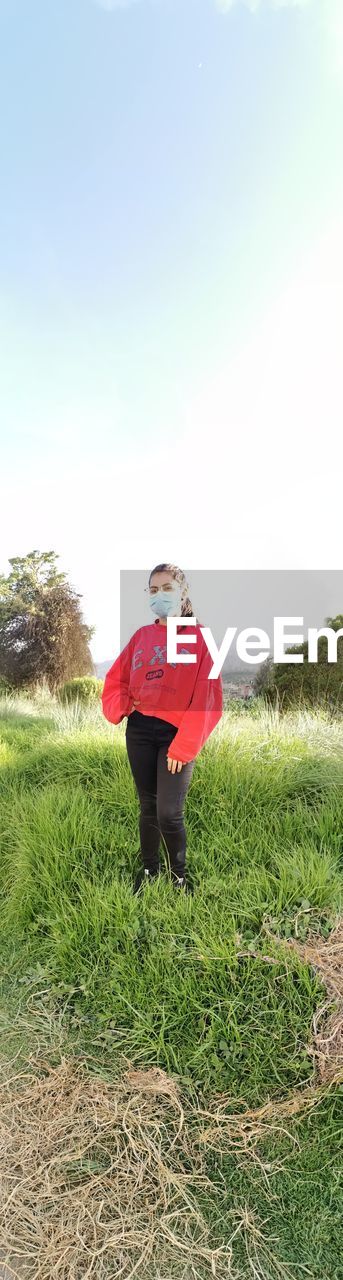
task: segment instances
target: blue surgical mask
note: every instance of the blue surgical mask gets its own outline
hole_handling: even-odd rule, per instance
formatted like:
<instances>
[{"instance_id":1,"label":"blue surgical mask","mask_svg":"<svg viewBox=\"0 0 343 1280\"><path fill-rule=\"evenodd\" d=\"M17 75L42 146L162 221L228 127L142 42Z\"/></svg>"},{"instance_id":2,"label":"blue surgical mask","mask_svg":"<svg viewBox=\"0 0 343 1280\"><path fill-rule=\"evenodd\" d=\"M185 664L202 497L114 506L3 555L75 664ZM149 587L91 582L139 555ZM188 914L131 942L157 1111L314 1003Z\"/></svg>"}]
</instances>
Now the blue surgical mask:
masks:
<instances>
[{"instance_id":1,"label":"blue surgical mask","mask_svg":"<svg viewBox=\"0 0 343 1280\"><path fill-rule=\"evenodd\" d=\"M171 591L164 591L160 589L153 595L149 597L149 603L151 608L159 617L163 617L171 615L177 616L181 616L181 588L177 583Z\"/></svg>"}]
</instances>

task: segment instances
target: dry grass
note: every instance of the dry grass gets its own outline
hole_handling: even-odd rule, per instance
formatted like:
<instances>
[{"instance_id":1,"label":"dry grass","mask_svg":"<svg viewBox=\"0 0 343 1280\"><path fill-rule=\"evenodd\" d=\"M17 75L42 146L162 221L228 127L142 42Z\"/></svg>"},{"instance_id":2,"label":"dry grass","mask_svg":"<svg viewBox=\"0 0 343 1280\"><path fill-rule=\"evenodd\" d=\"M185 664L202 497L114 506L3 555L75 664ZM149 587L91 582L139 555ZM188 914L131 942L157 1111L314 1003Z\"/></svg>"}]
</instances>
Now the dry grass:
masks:
<instances>
[{"instance_id":1,"label":"dry grass","mask_svg":"<svg viewBox=\"0 0 343 1280\"><path fill-rule=\"evenodd\" d=\"M0 1252L11 1265L6 1274L32 1280L83 1280L119 1277L128 1280L199 1280L206 1277L233 1278L232 1243L239 1232L246 1247L248 1274L287 1277L288 1273L276 1260L258 1224L244 1207L234 1214L232 1237L214 1247L208 1226L199 1209L197 1192L207 1190L211 1198L221 1193L204 1172L206 1151L235 1152L237 1159L250 1158L259 1164L265 1177L279 1166L263 1160L262 1141L272 1134L284 1134L297 1143L286 1122L318 1105L325 1091L343 1078L342 1041L343 990L343 921L326 942L313 936L304 944L292 940L281 945L294 947L321 976L328 995L314 1019L312 1051L314 1064L314 1084L298 1090L285 1100L267 1102L263 1107L231 1114L229 1095L215 1096L207 1111L183 1101L176 1081L158 1068L137 1071L130 1066L120 1081L111 1082L88 1070L85 1061L62 1055L58 1065L53 1067L42 1050L32 1054L24 1071L3 1066L0 1144L2 1179L0 1198Z\"/></svg>"},{"instance_id":2,"label":"dry grass","mask_svg":"<svg viewBox=\"0 0 343 1280\"><path fill-rule=\"evenodd\" d=\"M326 942L312 934L305 943L290 941L288 945L296 948L304 962L314 968L322 980L326 993L326 998L320 1008L315 1014L314 1020L312 1049L317 1077L323 1084L343 1077L343 921L340 921Z\"/></svg>"},{"instance_id":3,"label":"dry grass","mask_svg":"<svg viewBox=\"0 0 343 1280\"><path fill-rule=\"evenodd\" d=\"M2 1171L0 1246L12 1260L25 1261L18 1274L39 1280L103 1277L166 1277L230 1276L231 1247L211 1248L207 1228L196 1205L196 1191L207 1184L199 1159L188 1138L181 1100L175 1083L160 1070L140 1071L129 1070L120 1082L110 1083L86 1072L81 1061L64 1059L54 1068L37 1055L31 1062L31 1069L4 1081L1 1115L0 1148Z\"/></svg>"},{"instance_id":4,"label":"dry grass","mask_svg":"<svg viewBox=\"0 0 343 1280\"><path fill-rule=\"evenodd\" d=\"M230 1240L212 1248L208 1228L196 1204L197 1189L207 1187L212 1197L220 1192L204 1173L197 1126L202 1113L185 1114L177 1086L161 1069L128 1070L121 1081L112 1084L87 1073L82 1062L64 1058L56 1068L39 1055L30 1059L32 1069L6 1079L1 1115L0 1150L2 1169L0 1247L12 1264L3 1268L3 1280L53 1280L54 1276L72 1280L115 1277L161 1280L240 1279L232 1264L232 1242L240 1234L246 1253L248 1273L262 1280L267 1273L277 1280L293 1280L290 1271L276 1258L258 1220L248 1207L232 1211L233 1226Z\"/></svg>"}]
</instances>

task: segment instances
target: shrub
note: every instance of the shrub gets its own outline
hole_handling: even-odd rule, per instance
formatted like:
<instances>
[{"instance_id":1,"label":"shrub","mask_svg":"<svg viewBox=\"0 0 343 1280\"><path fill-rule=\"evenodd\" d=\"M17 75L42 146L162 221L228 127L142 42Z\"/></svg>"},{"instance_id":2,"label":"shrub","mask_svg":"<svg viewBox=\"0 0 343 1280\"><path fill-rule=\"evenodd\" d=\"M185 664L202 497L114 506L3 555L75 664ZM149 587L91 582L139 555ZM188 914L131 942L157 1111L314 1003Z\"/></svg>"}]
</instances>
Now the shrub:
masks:
<instances>
[{"instance_id":1,"label":"shrub","mask_svg":"<svg viewBox=\"0 0 343 1280\"><path fill-rule=\"evenodd\" d=\"M4 675L0 675L0 696L13 692L13 688L11 683Z\"/></svg>"},{"instance_id":2,"label":"shrub","mask_svg":"<svg viewBox=\"0 0 343 1280\"><path fill-rule=\"evenodd\" d=\"M104 682L102 679L90 676L85 676L73 678L61 685L57 694L58 699L64 706L77 700L81 703L85 705L93 704L100 700Z\"/></svg>"},{"instance_id":3,"label":"shrub","mask_svg":"<svg viewBox=\"0 0 343 1280\"><path fill-rule=\"evenodd\" d=\"M261 694L268 703L285 709L293 705L312 707L321 706L333 711L343 709L343 634L338 639L336 662L328 662L328 646L326 637L321 636L318 641L318 662L308 662L308 640L301 644L288 647L284 653L303 656L303 663L266 663L266 670L258 673L255 682L255 693ZM337 632L343 630L343 615L338 615L334 618L325 618L325 626Z\"/></svg>"}]
</instances>

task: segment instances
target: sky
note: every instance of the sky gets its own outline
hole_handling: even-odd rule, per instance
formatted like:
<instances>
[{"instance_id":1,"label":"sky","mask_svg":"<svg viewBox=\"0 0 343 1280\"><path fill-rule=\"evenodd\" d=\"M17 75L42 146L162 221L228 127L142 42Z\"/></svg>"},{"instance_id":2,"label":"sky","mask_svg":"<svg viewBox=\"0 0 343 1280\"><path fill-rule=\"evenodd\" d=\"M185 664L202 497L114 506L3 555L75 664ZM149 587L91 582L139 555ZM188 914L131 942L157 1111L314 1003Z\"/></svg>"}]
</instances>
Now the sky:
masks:
<instances>
[{"instance_id":1,"label":"sky","mask_svg":"<svg viewBox=\"0 0 343 1280\"><path fill-rule=\"evenodd\" d=\"M59 569L80 595L84 621L95 629L90 648L94 662L115 658L119 644L121 571L149 571L157 562L172 561L185 570L338 570L341 566L342 525L343 141L343 4L337 0L96 0L0 0L0 450L1 464L0 573L10 573L9 558L53 549Z\"/></svg>"}]
</instances>

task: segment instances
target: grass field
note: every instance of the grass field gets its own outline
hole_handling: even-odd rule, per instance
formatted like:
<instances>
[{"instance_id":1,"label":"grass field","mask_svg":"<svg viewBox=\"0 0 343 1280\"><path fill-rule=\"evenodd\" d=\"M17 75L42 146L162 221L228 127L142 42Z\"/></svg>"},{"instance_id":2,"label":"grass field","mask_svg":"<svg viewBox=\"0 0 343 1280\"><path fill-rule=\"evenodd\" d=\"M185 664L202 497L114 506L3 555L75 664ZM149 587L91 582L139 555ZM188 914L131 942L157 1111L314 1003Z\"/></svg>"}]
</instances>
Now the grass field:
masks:
<instances>
[{"instance_id":1,"label":"grass field","mask_svg":"<svg viewBox=\"0 0 343 1280\"><path fill-rule=\"evenodd\" d=\"M257 703L251 708L226 707L221 723L198 758L186 801L187 859L195 888L194 898L177 896L167 874L134 898L131 889L138 849L138 803L125 749L124 727L110 727L99 710L63 709L45 694L40 700L3 700L0 705L0 781L1 1062L3 1105L0 1135L3 1176L0 1252L30 1280L79 1280L89 1276L176 1280L215 1276L264 1280L343 1280L342 1171L343 1106L342 964L343 818L343 721L304 711L280 716Z\"/></svg>"}]
</instances>

